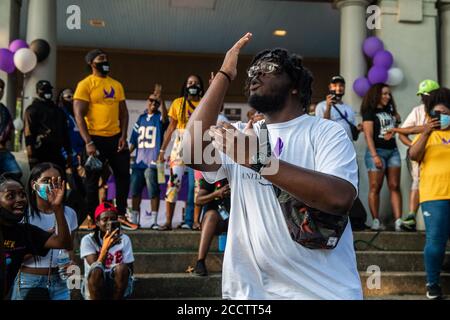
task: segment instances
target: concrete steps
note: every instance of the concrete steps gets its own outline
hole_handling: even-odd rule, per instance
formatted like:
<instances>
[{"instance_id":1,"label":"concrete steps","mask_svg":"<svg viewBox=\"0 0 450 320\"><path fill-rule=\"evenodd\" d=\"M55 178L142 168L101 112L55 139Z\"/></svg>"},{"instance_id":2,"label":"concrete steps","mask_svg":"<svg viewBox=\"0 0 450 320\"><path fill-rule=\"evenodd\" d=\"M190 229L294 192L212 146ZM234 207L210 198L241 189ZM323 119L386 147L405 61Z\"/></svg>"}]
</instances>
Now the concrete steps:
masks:
<instances>
[{"instance_id":1,"label":"concrete steps","mask_svg":"<svg viewBox=\"0 0 450 320\"><path fill-rule=\"evenodd\" d=\"M141 230L134 232L126 232L132 239L135 255L135 264L136 280L134 299L221 299L221 273L223 254L218 252L218 242L216 237L213 242L207 260L207 267L210 274L208 277L199 277L186 272L189 266L194 267L197 259L197 251L200 238L200 232L175 230L170 232L162 232L146 230ZM423 261L423 248L425 240L425 233L369 232L355 232L354 237L357 254L358 268L363 286L365 298L377 300L399 300L403 297L410 300L419 299L425 296L425 277ZM368 266L378 266L381 272L380 287L372 289L366 283L372 284L371 273L366 273ZM442 284L444 293L450 294L450 273L442 273ZM446 272L450 272L450 249L446 256ZM79 232L75 240L79 242L81 238L87 232Z\"/></svg>"}]
</instances>

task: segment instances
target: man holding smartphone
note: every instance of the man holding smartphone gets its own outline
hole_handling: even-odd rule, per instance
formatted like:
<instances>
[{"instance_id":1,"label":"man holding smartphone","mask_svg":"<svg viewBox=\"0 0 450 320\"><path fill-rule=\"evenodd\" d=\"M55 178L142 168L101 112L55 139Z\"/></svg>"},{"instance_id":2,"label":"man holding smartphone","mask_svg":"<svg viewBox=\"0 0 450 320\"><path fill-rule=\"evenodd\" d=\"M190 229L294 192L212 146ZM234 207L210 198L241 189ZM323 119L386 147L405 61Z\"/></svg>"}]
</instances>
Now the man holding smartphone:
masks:
<instances>
[{"instance_id":1,"label":"man holding smartphone","mask_svg":"<svg viewBox=\"0 0 450 320\"><path fill-rule=\"evenodd\" d=\"M317 106L315 115L322 118L337 122L344 128L351 141L353 141L351 128L348 122L349 122L356 126L355 113L352 108L352 107L344 103L342 99L345 94L345 79L341 76L338 75L331 78L329 86L329 94L325 101L320 102ZM357 125L358 129L362 131L361 125Z\"/></svg>"}]
</instances>

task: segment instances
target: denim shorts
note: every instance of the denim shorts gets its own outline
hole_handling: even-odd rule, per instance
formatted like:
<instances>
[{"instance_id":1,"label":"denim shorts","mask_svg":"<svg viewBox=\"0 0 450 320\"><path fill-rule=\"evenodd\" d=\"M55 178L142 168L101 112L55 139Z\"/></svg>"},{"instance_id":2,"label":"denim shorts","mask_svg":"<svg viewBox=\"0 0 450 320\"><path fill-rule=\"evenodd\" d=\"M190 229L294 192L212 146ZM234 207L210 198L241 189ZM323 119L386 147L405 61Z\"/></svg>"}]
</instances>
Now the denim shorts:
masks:
<instances>
[{"instance_id":1,"label":"denim shorts","mask_svg":"<svg viewBox=\"0 0 450 320\"><path fill-rule=\"evenodd\" d=\"M24 300L31 288L46 288L48 283L48 275L36 275L22 272L20 275L20 290L19 287L19 275L17 275L13 285L11 300ZM67 286L67 282L60 278L59 274L55 274L50 276L50 283L49 292L51 300L70 300L70 292Z\"/></svg>"},{"instance_id":2,"label":"denim shorts","mask_svg":"<svg viewBox=\"0 0 450 320\"><path fill-rule=\"evenodd\" d=\"M387 168L401 168L401 160L399 152L397 148L393 149L383 149L377 148L376 151L378 155L381 159L383 164L383 171ZM369 150L367 150L365 156L365 164L368 171L381 171L380 169L376 168L373 157L371 155Z\"/></svg>"},{"instance_id":3,"label":"denim shorts","mask_svg":"<svg viewBox=\"0 0 450 320\"><path fill-rule=\"evenodd\" d=\"M114 268L110 271L104 272L105 288L106 299L111 299L112 293L113 295L114 285ZM134 290L134 285L135 279L130 269L129 277L128 281L128 285L124 293L124 299L128 298L133 294ZM87 282L87 278L86 277L83 281L83 285L81 287L81 293L84 299L87 300L91 300Z\"/></svg>"},{"instance_id":4,"label":"denim shorts","mask_svg":"<svg viewBox=\"0 0 450 320\"><path fill-rule=\"evenodd\" d=\"M160 190L159 185L157 179L157 171L156 167L152 167L147 169L143 169L133 168L130 179L130 187L131 193L133 197L141 196L144 188L146 185L147 187L149 199L158 198L160 197Z\"/></svg>"}]
</instances>

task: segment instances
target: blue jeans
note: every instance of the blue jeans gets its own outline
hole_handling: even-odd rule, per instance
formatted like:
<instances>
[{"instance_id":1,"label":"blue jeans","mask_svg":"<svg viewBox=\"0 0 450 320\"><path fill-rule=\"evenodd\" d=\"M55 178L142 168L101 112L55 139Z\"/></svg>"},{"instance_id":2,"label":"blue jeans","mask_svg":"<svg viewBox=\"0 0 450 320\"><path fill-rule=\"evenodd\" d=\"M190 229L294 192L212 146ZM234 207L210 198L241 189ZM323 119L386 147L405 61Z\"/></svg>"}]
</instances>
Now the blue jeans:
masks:
<instances>
[{"instance_id":1,"label":"blue jeans","mask_svg":"<svg viewBox=\"0 0 450 320\"><path fill-rule=\"evenodd\" d=\"M384 149L376 148L376 151L381 160L383 164L383 171L389 168L397 168L401 167L401 160L399 152L397 148L393 149ZM381 171L381 169L376 168L373 158L371 155L369 150L367 150L365 156L365 163L368 171Z\"/></svg>"},{"instance_id":2,"label":"blue jeans","mask_svg":"<svg viewBox=\"0 0 450 320\"><path fill-rule=\"evenodd\" d=\"M4 173L11 173L15 175L19 178L22 176L22 172L14 156L7 150L2 149L4 150L0 150L0 175Z\"/></svg>"},{"instance_id":3,"label":"blue jeans","mask_svg":"<svg viewBox=\"0 0 450 320\"><path fill-rule=\"evenodd\" d=\"M185 223L191 227L193 226L194 211L194 207L195 185L195 174L193 169L188 167L187 166L188 178L188 188L187 203L186 207L184 223Z\"/></svg>"},{"instance_id":4,"label":"blue jeans","mask_svg":"<svg viewBox=\"0 0 450 320\"><path fill-rule=\"evenodd\" d=\"M439 284L441 269L445 255L446 245L450 235L450 200L437 200L435 201L429 201L421 204L426 228L426 239L424 253L425 266L427 277L427 285Z\"/></svg>"},{"instance_id":5,"label":"blue jeans","mask_svg":"<svg viewBox=\"0 0 450 320\"><path fill-rule=\"evenodd\" d=\"M35 288L47 288L48 279L48 275L37 275L25 273L21 273L20 278L20 290L19 287L19 275L17 275L14 284L12 291L12 295L11 300L24 300L30 289ZM49 288L50 300L70 300L70 292L67 286L66 281L63 281L58 274L50 275L50 286Z\"/></svg>"}]
</instances>

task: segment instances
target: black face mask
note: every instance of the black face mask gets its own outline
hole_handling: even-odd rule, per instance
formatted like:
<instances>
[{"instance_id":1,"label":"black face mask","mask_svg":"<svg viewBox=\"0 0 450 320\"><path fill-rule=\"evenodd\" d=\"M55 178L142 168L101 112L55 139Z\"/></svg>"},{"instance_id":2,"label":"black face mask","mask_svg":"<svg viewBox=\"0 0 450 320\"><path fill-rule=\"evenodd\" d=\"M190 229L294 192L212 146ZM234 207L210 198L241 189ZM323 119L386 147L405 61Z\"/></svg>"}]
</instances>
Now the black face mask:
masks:
<instances>
[{"instance_id":1,"label":"black face mask","mask_svg":"<svg viewBox=\"0 0 450 320\"><path fill-rule=\"evenodd\" d=\"M2 207L0 207L0 220L7 223L8 224L16 224L22 221L23 217L24 217L24 213L20 215L17 215L9 211Z\"/></svg>"},{"instance_id":2,"label":"black face mask","mask_svg":"<svg viewBox=\"0 0 450 320\"><path fill-rule=\"evenodd\" d=\"M106 62L95 63L95 67L101 74L105 76L109 74L110 70L110 65L108 61L104 61Z\"/></svg>"},{"instance_id":3,"label":"black face mask","mask_svg":"<svg viewBox=\"0 0 450 320\"><path fill-rule=\"evenodd\" d=\"M187 94L193 96L199 96L201 91L200 87L196 85L195 85L188 87L186 90Z\"/></svg>"},{"instance_id":4,"label":"black face mask","mask_svg":"<svg viewBox=\"0 0 450 320\"><path fill-rule=\"evenodd\" d=\"M42 99L46 101L51 101L53 98L53 94L51 90L47 90L49 91L43 91L38 93L38 96Z\"/></svg>"}]
</instances>

